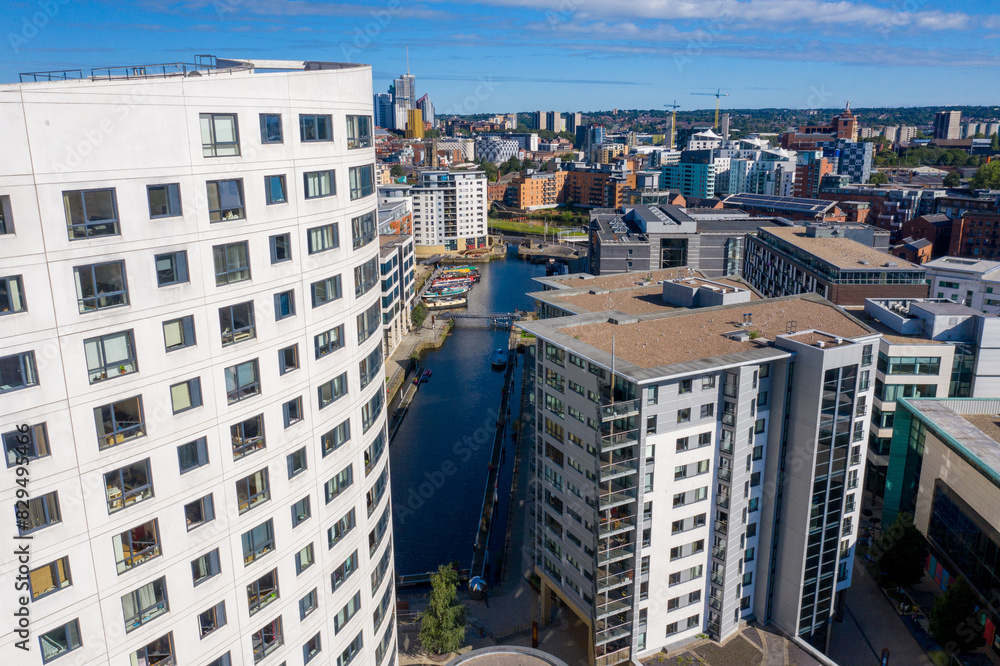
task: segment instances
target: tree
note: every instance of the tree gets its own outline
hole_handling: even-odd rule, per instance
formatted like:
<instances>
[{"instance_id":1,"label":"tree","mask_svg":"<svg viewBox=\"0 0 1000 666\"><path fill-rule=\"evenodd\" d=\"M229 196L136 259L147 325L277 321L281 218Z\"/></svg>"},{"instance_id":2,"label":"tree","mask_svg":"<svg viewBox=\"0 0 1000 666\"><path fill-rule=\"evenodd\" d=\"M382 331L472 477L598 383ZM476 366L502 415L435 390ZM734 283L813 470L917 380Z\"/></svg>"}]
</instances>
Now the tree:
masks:
<instances>
[{"instance_id":1,"label":"tree","mask_svg":"<svg viewBox=\"0 0 1000 666\"><path fill-rule=\"evenodd\" d=\"M459 580L457 570L451 565L440 565L437 572L430 577L432 588L427 609L421 613L420 640L425 650L437 654L441 654L456 651L463 645L466 631L465 622L466 608L457 601L457 591Z\"/></svg>"},{"instance_id":2,"label":"tree","mask_svg":"<svg viewBox=\"0 0 1000 666\"><path fill-rule=\"evenodd\" d=\"M945 593L937 598L930 614L930 627L936 641L950 654L958 654L972 651L984 645L983 628L979 621L976 611L979 604L978 596L963 576L951 583Z\"/></svg>"},{"instance_id":3,"label":"tree","mask_svg":"<svg viewBox=\"0 0 1000 666\"><path fill-rule=\"evenodd\" d=\"M1000 134L993 134L991 138L991 142L990 151L994 153L1000 152Z\"/></svg>"},{"instance_id":4,"label":"tree","mask_svg":"<svg viewBox=\"0 0 1000 666\"><path fill-rule=\"evenodd\" d=\"M396 178L402 177L405 173L401 165L395 164L390 169L390 173L391 177Z\"/></svg>"},{"instance_id":5,"label":"tree","mask_svg":"<svg viewBox=\"0 0 1000 666\"><path fill-rule=\"evenodd\" d=\"M882 533L875 545L874 552L877 567L890 581L900 586L908 586L920 581L923 576L923 566L927 556L927 546L923 534L913 525L913 515L906 513L899 513L894 523Z\"/></svg>"},{"instance_id":6,"label":"tree","mask_svg":"<svg viewBox=\"0 0 1000 666\"><path fill-rule=\"evenodd\" d=\"M971 187L975 189L1000 189L1000 159L983 165L978 168L971 181Z\"/></svg>"},{"instance_id":7,"label":"tree","mask_svg":"<svg viewBox=\"0 0 1000 666\"><path fill-rule=\"evenodd\" d=\"M877 171L873 172L869 180L869 184L880 185L889 184L889 179L885 172Z\"/></svg>"},{"instance_id":8,"label":"tree","mask_svg":"<svg viewBox=\"0 0 1000 666\"><path fill-rule=\"evenodd\" d=\"M961 177L958 172L952 171L947 174L944 179L943 183L945 187L952 188L956 188L961 186Z\"/></svg>"},{"instance_id":9,"label":"tree","mask_svg":"<svg viewBox=\"0 0 1000 666\"><path fill-rule=\"evenodd\" d=\"M491 162L484 160L479 163L480 169L484 171L487 177L488 181L497 181L499 178L499 172L497 166Z\"/></svg>"}]
</instances>

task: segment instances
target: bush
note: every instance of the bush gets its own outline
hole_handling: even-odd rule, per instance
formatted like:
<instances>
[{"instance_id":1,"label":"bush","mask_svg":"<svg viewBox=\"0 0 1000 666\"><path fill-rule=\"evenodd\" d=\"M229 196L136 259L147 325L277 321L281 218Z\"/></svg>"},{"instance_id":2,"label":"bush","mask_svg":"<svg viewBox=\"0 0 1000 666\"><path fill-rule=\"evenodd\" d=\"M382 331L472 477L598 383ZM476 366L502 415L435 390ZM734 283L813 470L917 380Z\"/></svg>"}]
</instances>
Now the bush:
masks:
<instances>
[{"instance_id":1,"label":"bush","mask_svg":"<svg viewBox=\"0 0 1000 666\"><path fill-rule=\"evenodd\" d=\"M418 328L422 326L428 314L428 310L424 303L420 302L414 308L411 314L411 319L413 326Z\"/></svg>"}]
</instances>

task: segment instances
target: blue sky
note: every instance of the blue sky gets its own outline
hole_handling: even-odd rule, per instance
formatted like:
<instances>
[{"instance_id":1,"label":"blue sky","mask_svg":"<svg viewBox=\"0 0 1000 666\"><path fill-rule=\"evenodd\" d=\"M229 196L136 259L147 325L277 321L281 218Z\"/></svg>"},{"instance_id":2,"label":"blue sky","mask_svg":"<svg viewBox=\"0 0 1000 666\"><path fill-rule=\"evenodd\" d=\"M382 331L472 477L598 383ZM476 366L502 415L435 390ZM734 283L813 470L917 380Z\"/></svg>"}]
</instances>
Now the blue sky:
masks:
<instances>
[{"instance_id":1,"label":"blue sky","mask_svg":"<svg viewBox=\"0 0 1000 666\"><path fill-rule=\"evenodd\" d=\"M417 78L418 96L428 92L439 113L485 113L539 109L592 111L617 108L659 108L675 99L683 109L711 108L712 98L690 95L720 88L730 93L722 107L839 107L849 98L855 107L984 104L1000 104L1000 3L980 0L598 0L355 0L347 2L308 0L135 0L129 3L98 0L5 0L0 8L4 36L0 45L0 82L16 81L18 72L193 60L194 53L233 57L361 62L373 65L375 91L385 91L392 78L406 70L405 47L410 46L410 70Z\"/></svg>"}]
</instances>

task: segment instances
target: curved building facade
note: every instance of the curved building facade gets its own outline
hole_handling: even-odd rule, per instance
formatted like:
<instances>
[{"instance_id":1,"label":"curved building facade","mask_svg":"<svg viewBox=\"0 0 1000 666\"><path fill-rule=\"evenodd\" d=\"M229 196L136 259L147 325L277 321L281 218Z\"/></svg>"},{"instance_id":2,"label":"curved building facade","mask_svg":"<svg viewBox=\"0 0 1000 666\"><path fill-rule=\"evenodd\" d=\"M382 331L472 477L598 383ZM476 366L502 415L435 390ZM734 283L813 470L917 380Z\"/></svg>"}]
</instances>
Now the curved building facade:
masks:
<instances>
[{"instance_id":1,"label":"curved building facade","mask_svg":"<svg viewBox=\"0 0 1000 666\"><path fill-rule=\"evenodd\" d=\"M3 557L0 580L23 576L31 628L20 634L7 622L0 631L0 651L20 664L210 665L395 664L393 564L385 419L370 67L327 63L214 61L149 77L144 67L96 72L89 79L0 85L0 125L7 140L0 171L0 421L6 462L0 504L15 506L18 478L27 478L25 504L2 513L0 528L29 550L20 563Z\"/></svg>"}]
</instances>

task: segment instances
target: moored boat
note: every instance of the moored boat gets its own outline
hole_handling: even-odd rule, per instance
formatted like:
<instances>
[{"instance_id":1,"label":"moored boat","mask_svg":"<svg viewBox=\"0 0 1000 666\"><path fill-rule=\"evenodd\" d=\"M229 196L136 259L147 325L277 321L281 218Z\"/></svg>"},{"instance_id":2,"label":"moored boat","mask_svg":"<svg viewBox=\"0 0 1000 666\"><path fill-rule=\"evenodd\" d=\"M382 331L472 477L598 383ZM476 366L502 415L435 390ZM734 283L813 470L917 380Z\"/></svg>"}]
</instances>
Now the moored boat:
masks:
<instances>
[{"instance_id":1,"label":"moored boat","mask_svg":"<svg viewBox=\"0 0 1000 666\"><path fill-rule=\"evenodd\" d=\"M497 349L492 353L491 362L492 366L500 368L506 367L508 360L508 355L507 351L501 348L502 349Z\"/></svg>"},{"instance_id":2,"label":"moored boat","mask_svg":"<svg viewBox=\"0 0 1000 666\"><path fill-rule=\"evenodd\" d=\"M465 307L468 303L468 299L464 297L452 297L437 299L427 299L425 296L424 301L426 307L431 310L456 308L461 307Z\"/></svg>"}]
</instances>

